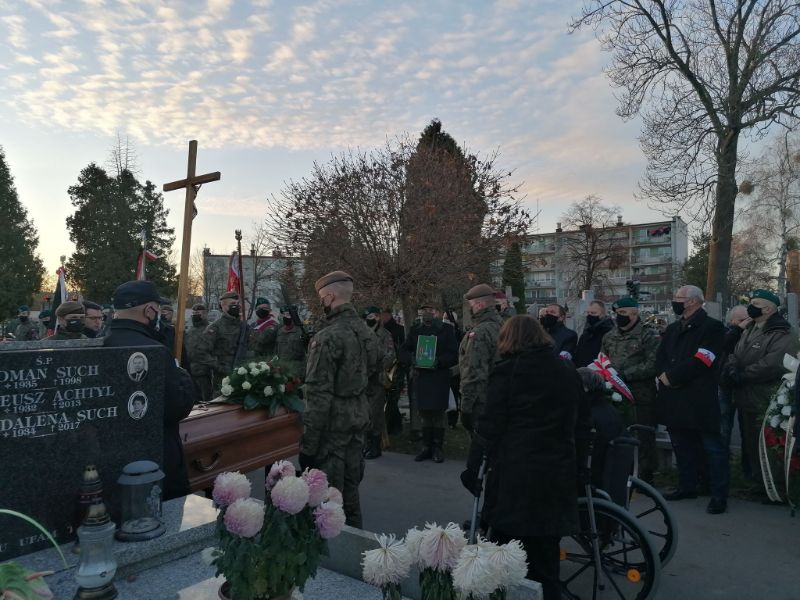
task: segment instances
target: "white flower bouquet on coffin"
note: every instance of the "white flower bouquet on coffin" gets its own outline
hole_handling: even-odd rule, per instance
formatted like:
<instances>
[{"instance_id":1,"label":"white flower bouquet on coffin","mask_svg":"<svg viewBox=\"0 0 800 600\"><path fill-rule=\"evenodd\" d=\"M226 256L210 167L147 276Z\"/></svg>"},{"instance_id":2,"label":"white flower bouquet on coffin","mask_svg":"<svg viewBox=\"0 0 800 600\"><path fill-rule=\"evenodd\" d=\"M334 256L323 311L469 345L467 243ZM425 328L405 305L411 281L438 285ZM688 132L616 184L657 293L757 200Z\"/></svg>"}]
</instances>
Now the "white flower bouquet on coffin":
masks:
<instances>
[{"instance_id":1,"label":"white flower bouquet on coffin","mask_svg":"<svg viewBox=\"0 0 800 600\"><path fill-rule=\"evenodd\" d=\"M362 564L364 580L368 583L381 587L384 600L398 600L402 597L401 582L408 574L411 565L416 565L420 571L420 584L423 598L427 600L505 600L507 588L520 584L527 574L526 554L517 540L501 546L481 539L476 545L468 545L464 532L453 522L444 527L429 523L421 530L415 528L408 531L405 539L399 542L392 536L378 536L379 549L364 551Z\"/></svg>"}]
</instances>

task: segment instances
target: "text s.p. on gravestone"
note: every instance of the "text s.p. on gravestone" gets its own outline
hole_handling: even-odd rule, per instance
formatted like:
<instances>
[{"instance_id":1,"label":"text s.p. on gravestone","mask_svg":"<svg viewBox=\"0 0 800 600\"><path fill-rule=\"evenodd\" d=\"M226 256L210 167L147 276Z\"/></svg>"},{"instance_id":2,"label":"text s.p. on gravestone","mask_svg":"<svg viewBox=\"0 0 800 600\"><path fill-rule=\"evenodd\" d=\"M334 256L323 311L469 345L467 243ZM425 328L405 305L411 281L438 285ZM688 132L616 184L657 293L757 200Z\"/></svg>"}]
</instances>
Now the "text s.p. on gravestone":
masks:
<instances>
[{"instance_id":1,"label":"text s.p. on gravestone","mask_svg":"<svg viewBox=\"0 0 800 600\"><path fill-rule=\"evenodd\" d=\"M27 514L43 524L60 544L75 538L78 521L77 499L83 470L87 464L96 464L103 482L103 497L112 515L118 515L119 496L116 481L125 464L137 460L150 460L163 465L164 349L156 347L132 347L128 348L99 348L37 349L0 352L0 506ZM0 514L0 561L41 549L49 545L43 535L21 520Z\"/></svg>"}]
</instances>

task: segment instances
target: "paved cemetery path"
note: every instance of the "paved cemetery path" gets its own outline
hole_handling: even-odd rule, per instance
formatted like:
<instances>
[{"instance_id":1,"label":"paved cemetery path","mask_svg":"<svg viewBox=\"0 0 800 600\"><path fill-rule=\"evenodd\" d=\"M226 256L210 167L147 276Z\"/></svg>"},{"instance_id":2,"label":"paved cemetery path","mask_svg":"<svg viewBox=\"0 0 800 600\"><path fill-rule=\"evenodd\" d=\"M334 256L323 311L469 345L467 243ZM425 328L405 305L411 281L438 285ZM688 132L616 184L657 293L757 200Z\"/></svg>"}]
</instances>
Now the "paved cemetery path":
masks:
<instances>
[{"instance_id":1,"label":"paved cemetery path","mask_svg":"<svg viewBox=\"0 0 800 600\"><path fill-rule=\"evenodd\" d=\"M771 600L800 600L800 516L793 519L786 508L735 500L730 501L729 513L713 516L705 514L706 498L671 503L680 527L680 540L676 555L663 571L658 596L664 599L706 600L711 599L746 600L767 598ZM365 530L403 535L408 528L429 521L460 523L471 514L471 497L461 486L458 475L464 466L452 460L439 465L429 462L415 463L410 455L387 453L377 461L368 461L361 494Z\"/></svg>"}]
</instances>

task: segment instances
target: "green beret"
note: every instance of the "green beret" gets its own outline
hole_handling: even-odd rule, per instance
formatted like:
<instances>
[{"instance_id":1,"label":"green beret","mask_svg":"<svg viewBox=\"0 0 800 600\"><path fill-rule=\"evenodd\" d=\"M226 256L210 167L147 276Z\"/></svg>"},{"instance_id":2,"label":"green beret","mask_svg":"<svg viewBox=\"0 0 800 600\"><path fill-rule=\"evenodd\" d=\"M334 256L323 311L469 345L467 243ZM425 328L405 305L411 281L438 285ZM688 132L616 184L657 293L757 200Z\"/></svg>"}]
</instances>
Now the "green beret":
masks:
<instances>
[{"instance_id":1,"label":"green beret","mask_svg":"<svg viewBox=\"0 0 800 600\"><path fill-rule=\"evenodd\" d=\"M495 290L487 284L478 284L468 290L464 297L466 300L477 299L483 297L492 296L490 297L494 298Z\"/></svg>"},{"instance_id":2,"label":"green beret","mask_svg":"<svg viewBox=\"0 0 800 600\"><path fill-rule=\"evenodd\" d=\"M47 318L52 316L52 311L48 309L46 309L39 312L39 319Z\"/></svg>"},{"instance_id":3,"label":"green beret","mask_svg":"<svg viewBox=\"0 0 800 600\"><path fill-rule=\"evenodd\" d=\"M315 291L319 292L323 288L331 284L339 282L348 281L352 283L353 279L350 275L343 271L334 271L318 279L315 283Z\"/></svg>"},{"instance_id":4,"label":"green beret","mask_svg":"<svg viewBox=\"0 0 800 600\"><path fill-rule=\"evenodd\" d=\"M638 302L635 298L631 297L622 297L613 304L613 308L639 308Z\"/></svg>"},{"instance_id":5,"label":"green beret","mask_svg":"<svg viewBox=\"0 0 800 600\"><path fill-rule=\"evenodd\" d=\"M381 313L381 309L378 307L374 306L370 306L365 309L363 313L365 317L369 315Z\"/></svg>"},{"instance_id":6,"label":"green beret","mask_svg":"<svg viewBox=\"0 0 800 600\"><path fill-rule=\"evenodd\" d=\"M264 305L271 306L269 300L263 297L258 297L256 300L256 306Z\"/></svg>"},{"instance_id":7,"label":"green beret","mask_svg":"<svg viewBox=\"0 0 800 600\"><path fill-rule=\"evenodd\" d=\"M770 291L765 289L754 289L751 295L751 300L757 298L763 299L772 302L776 307L780 305L780 300L777 295Z\"/></svg>"},{"instance_id":8,"label":"green beret","mask_svg":"<svg viewBox=\"0 0 800 600\"><path fill-rule=\"evenodd\" d=\"M280 313L285 313L290 312L292 307L289 305L284 305L280 307Z\"/></svg>"}]
</instances>

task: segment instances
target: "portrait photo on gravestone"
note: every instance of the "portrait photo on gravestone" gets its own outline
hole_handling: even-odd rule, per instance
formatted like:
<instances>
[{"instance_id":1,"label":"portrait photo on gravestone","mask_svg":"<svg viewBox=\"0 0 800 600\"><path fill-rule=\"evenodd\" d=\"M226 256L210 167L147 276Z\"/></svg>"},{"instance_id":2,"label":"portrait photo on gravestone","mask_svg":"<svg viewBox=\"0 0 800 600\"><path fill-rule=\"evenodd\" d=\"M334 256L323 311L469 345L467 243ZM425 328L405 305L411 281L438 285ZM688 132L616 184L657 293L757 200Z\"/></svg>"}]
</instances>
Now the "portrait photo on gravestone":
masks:
<instances>
[{"instance_id":1,"label":"portrait photo on gravestone","mask_svg":"<svg viewBox=\"0 0 800 600\"><path fill-rule=\"evenodd\" d=\"M119 522L120 498L117 481L125 464L146 459L163 465L164 361L162 347L102 347L34 348L0 352L0 454L3 458L0 506L26 514L40 522L60 544L74 539L81 516L78 507L79 490L83 471L89 464L96 467L102 479L104 500L114 521ZM18 520L7 520L0 529L0 561L49 546L45 537Z\"/></svg>"}]
</instances>

